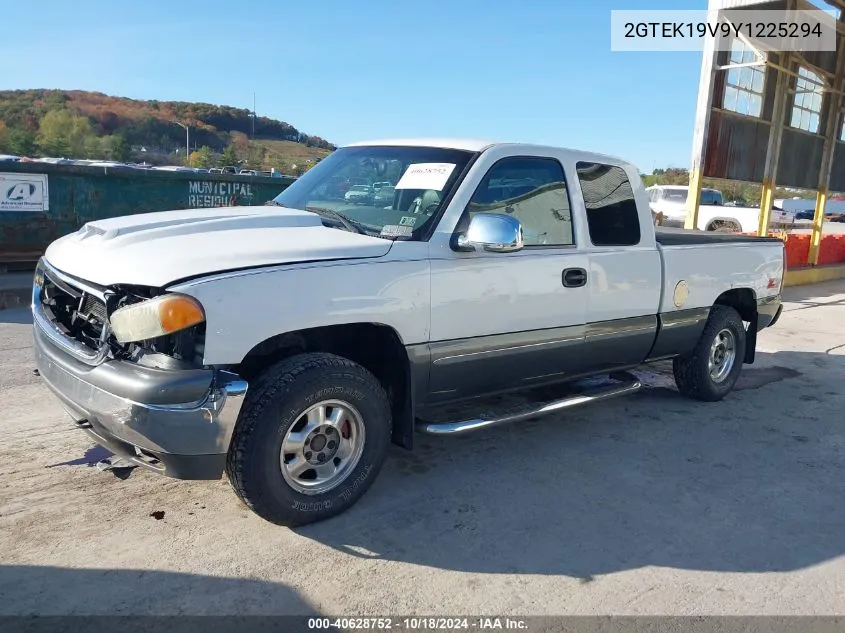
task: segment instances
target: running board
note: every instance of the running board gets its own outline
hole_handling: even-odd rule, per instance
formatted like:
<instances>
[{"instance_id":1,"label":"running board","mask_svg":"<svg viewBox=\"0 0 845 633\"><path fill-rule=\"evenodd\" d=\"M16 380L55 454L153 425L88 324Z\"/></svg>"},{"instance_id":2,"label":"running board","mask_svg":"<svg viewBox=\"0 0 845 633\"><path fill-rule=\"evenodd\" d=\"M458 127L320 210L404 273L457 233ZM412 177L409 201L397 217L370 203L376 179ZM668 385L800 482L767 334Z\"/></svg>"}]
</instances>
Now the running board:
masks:
<instances>
[{"instance_id":1,"label":"running board","mask_svg":"<svg viewBox=\"0 0 845 633\"><path fill-rule=\"evenodd\" d=\"M565 398L544 403L538 407L531 407L502 417L485 419L480 418L453 422L422 422L419 426L420 430L428 434L441 435L459 434L499 425L521 421L602 400L633 394L642 388L642 382L632 375L625 373L623 382L599 388Z\"/></svg>"}]
</instances>

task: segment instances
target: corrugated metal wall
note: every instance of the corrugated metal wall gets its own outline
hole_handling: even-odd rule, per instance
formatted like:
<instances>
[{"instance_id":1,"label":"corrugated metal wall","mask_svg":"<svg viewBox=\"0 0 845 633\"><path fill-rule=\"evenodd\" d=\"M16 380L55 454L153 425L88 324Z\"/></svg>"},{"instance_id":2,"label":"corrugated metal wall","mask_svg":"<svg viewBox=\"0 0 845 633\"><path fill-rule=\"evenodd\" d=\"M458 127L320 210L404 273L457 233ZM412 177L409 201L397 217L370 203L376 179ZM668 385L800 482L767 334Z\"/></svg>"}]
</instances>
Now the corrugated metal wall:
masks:
<instances>
[{"instance_id":1,"label":"corrugated metal wall","mask_svg":"<svg viewBox=\"0 0 845 633\"><path fill-rule=\"evenodd\" d=\"M758 182L762 179L769 129L769 125L764 122L717 110L711 113L710 127L708 135L704 172L707 177L736 180Z\"/></svg>"},{"instance_id":2,"label":"corrugated metal wall","mask_svg":"<svg viewBox=\"0 0 845 633\"><path fill-rule=\"evenodd\" d=\"M824 140L822 136L788 128L783 129L776 182L780 186L785 186L814 189L818 186L819 173L821 162Z\"/></svg>"},{"instance_id":3,"label":"corrugated metal wall","mask_svg":"<svg viewBox=\"0 0 845 633\"><path fill-rule=\"evenodd\" d=\"M765 91L760 119L721 110L727 71L716 71L712 98L703 172L706 177L761 183L776 91L777 70L770 67L766 69ZM779 156L776 183L780 186L817 189L830 93L826 93L823 102L818 133L814 134L789 127L794 96L788 95L784 114L785 120ZM831 191L845 191L845 150L840 140L836 145L830 187ZM833 51L809 51L802 53L807 62L831 73L835 72L837 52ZM711 2L711 6L721 4L726 7L745 7L757 10L785 9L785 0L763 3L752 0L725 0L721 2ZM729 62L728 52L719 52L716 64L723 65ZM770 62L777 64L783 64L782 54L769 53ZM796 79L789 76L788 89L794 91ZM837 128L835 136L839 137Z\"/></svg>"}]
</instances>

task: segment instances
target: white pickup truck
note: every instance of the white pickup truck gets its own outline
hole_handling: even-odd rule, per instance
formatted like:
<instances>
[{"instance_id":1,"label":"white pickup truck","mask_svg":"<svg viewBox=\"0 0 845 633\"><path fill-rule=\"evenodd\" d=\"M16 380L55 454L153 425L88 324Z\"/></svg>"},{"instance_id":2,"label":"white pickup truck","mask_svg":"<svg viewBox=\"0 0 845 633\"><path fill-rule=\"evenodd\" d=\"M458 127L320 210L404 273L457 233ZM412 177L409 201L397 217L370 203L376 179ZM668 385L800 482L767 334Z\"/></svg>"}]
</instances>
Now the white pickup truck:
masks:
<instances>
[{"instance_id":1,"label":"white pickup truck","mask_svg":"<svg viewBox=\"0 0 845 633\"><path fill-rule=\"evenodd\" d=\"M35 273L32 303L37 368L79 426L123 459L176 478L217 479L225 471L237 495L260 516L283 525L300 525L338 514L356 502L376 478L391 441L411 449L415 430L438 434L462 433L635 391L642 385L626 370L651 361L672 358L679 392L702 401L720 400L732 389L744 363L753 363L757 332L778 320L784 265L783 243L774 239L655 229L639 173L627 162L606 156L545 146L448 140L395 140L352 145L336 150L265 206L169 211L94 221L50 245ZM518 411L491 412L484 404L484 395L568 382L572 392ZM339 200L330 185L339 177L391 183L394 199L366 205ZM460 400L485 414L445 420L437 414ZM582 379L608 373L607 381Z\"/></svg>"},{"instance_id":2,"label":"white pickup truck","mask_svg":"<svg viewBox=\"0 0 845 633\"><path fill-rule=\"evenodd\" d=\"M730 206L725 204L720 190L702 187L699 208L697 229L701 230L738 233L758 233L760 207L751 207ZM662 226L683 228L687 213L686 207L689 187L677 185L654 185L646 189L651 208L654 214L662 214ZM795 213L781 208L777 204L770 210L769 227L776 228L791 226L795 220Z\"/></svg>"}]
</instances>

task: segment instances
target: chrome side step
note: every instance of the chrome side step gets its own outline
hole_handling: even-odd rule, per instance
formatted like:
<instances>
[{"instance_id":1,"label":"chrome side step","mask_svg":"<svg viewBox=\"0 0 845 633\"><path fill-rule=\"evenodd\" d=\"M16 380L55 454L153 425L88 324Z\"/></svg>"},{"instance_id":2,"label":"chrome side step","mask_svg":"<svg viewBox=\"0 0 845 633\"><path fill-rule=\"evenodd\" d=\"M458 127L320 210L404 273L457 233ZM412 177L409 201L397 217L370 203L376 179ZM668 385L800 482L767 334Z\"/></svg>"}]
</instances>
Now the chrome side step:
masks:
<instances>
[{"instance_id":1,"label":"chrome side step","mask_svg":"<svg viewBox=\"0 0 845 633\"><path fill-rule=\"evenodd\" d=\"M597 401L633 394L642 388L642 382L633 375L625 373L623 382L599 388L557 400L544 403L536 407L532 407L502 417L483 419L479 418L452 422L422 422L418 428L425 433L437 435L447 435L464 433L492 426L516 422L556 412L561 410L580 406Z\"/></svg>"}]
</instances>

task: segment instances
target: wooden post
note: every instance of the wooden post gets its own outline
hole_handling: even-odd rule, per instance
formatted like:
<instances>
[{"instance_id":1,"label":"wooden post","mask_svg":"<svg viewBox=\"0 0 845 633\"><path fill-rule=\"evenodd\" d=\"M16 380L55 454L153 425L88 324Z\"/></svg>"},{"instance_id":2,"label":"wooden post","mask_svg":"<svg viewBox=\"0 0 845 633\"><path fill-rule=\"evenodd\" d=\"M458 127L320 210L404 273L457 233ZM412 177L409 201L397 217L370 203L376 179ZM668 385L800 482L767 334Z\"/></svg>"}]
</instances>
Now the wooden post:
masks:
<instances>
[{"instance_id":1,"label":"wooden post","mask_svg":"<svg viewBox=\"0 0 845 633\"><path fill-rule=\"evenodd\" d=\"M689 186L686 204L686 215L684 229L696 229L698 224L698 218L704 163L706 155L706 144L710 118L711 104L715 80L715 64L717 52L715 38L705 38L696 109L696 115L693 138ZM718 15L716 11L718 4L711 2L708 8L708 21L715 29L718 22Z\"/></svg>"},{"instance_id":2,"label":"wooden post","mask_svg":"<svg viewBox=\"0 0 845 633\"><path fill-rule=\"evenodd\" d=\"M823 150L819 174L818 187L808 259L808 264L813 267L818 263L820 244L823 231L824 215L834 154L841 120L840 114L843 104L843 98L841 92L845 83L843 76L845 72L845 47L842 42L838 42L837 63L832 87L834 92L828 92L828 110L825 125L825 133Z\"/></svg>"},{"instance_id":3,"label":"wooden post","mask_svg":"<svg viewBox=\"0 0 845 633\"><path fill-rule=\"evenodd\" d=\"M775 95L762 180L762 189L758 227L758 235L763 236L767 235L776 184L776 180L782 134L786 116L786 105L788 96L789 75L777 69L773 69L777 74ZM789 69L791 63L790 54L781 52L780 66Z\"/></svg>"}]
</instances>

